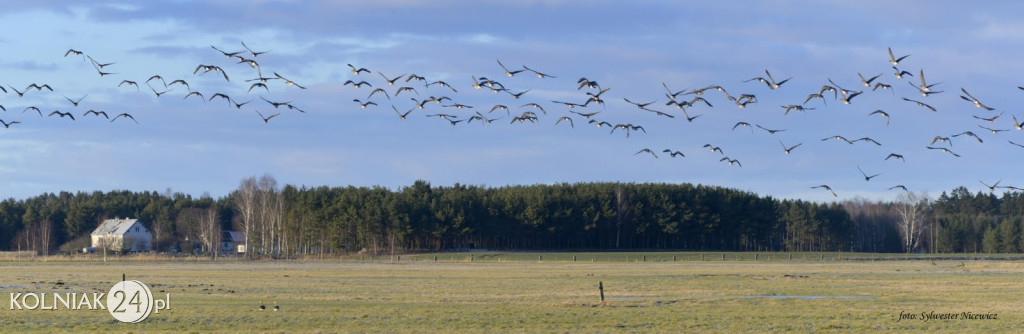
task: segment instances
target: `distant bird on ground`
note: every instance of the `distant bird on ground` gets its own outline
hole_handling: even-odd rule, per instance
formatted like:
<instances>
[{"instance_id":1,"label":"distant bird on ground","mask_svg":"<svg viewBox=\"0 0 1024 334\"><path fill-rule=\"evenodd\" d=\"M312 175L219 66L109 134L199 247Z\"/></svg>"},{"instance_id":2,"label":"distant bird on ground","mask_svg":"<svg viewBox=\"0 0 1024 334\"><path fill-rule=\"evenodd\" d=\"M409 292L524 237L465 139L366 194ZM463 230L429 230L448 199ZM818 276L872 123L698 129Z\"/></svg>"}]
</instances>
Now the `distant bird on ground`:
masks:
<instances>
[{"instance_id":1,"label":"distant bird on ground","mask_svg":"<svg viewBox=\"0 0 1024 334\"><path fill-rule=\"evenodd\" d=\"M274 304L274 309L275 313L276 311L280 311L280 307L277 301L275 301Z\"/></svg>"},{"instance_id":2,"label":"distant bird on ground","mask_svg":"<svg viewBox=\"0 0 1024 334\"><path fill-rule=\"evenodd\" d=\"M878 176L882 174L883 173L879 173L872 175L867 175L858 165L857 167L858 169L863 176L865 180L865 181L869 181L873 178Z\"/></svg>"},{"instance_id":3,"label":"distant bird on ground","mask_svg":"<svg viewBox=\"0 0 1024 334\"><path fill-rule=\"evenodd\" d=\"M648 148L644 148L636 152L634 155L636 155L647 152L655 158L659 158L658 157L653 151Z\"/></svg>"},{"instance_id":4,"label":"distant bird on ground","mask_svg":"<svg viewBox=\"0 0 1024 334\"><path fill-rule=\"evenodd\" d=\"M259 311L264 311L266 308L266 306L264 305L262 301L260 301L260 304L258 308Z\"/></svg>"},{"instance_id":5,"label":"distant bird on ground","mask_svg":"<svg viewBox=\"0 0 1024 334\"><path fill-rule=\"evenodd\" d=\"M811 187L812 189L821 188L828 190L834 197L838 197L837 195L830 186L824 184L822 185Z\"/></svg>"}]
</instances>

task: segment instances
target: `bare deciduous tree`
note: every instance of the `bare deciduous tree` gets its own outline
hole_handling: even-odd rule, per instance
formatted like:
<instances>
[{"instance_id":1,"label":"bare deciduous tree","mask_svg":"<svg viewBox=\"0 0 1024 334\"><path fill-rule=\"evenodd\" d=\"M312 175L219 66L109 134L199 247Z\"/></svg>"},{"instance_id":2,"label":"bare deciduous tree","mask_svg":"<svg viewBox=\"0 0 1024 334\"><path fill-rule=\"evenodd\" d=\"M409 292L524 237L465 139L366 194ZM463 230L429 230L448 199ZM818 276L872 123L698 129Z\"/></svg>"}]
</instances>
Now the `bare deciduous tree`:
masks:
<instances>
[{"instance_id":1,"label":"bare deciduous tree","mask_svg":"<svg viewBox=\"0 0 1024 334\"><path fill-rule=\"evenodd\" d=\"M930 205L930 200L925 196L919 196L912 193L906 192L898 198L899 203L895 204L895 209L899 217L898 227L903 243L905 251L909 253L915 251L920 244L922 235L927 229L927 217Z\"/></svg>"},{"instance_id":2,"label":"bare deciduous tree","mask_svg":"<svg viewBox=\"0 0 1024 334\"><path fill-rule=\"evenodd\" d=\"M212 207L206 209L201 213L199 225L200 233L199 233L201 242L206 249L208 255L215 260L219 253L222 236L222 230L216 208Z\"/></svg>"}]
</instances>

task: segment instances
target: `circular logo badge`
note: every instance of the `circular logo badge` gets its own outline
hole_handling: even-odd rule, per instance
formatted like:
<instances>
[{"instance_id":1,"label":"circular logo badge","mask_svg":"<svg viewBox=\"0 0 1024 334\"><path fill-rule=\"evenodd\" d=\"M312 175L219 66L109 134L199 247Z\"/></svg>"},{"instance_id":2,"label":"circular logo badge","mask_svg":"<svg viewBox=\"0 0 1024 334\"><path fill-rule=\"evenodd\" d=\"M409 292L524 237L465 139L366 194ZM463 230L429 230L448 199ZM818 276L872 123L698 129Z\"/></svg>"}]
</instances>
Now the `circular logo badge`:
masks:
<instances>
[{"instance_id":1,"label":"circular logo badge","mask_svg":"<svg viewBox=\"0 0 1024 334\"><path fill-rule=\"evenodd\" d=\"M111 288L106 297L106 305L108 310L113 317L121 322L132 323L137 323L147 318L152 312L154 308L154 302L152 293L148 286L141 282L135 280L118 282Z\"/></svg>"}]
</instances>

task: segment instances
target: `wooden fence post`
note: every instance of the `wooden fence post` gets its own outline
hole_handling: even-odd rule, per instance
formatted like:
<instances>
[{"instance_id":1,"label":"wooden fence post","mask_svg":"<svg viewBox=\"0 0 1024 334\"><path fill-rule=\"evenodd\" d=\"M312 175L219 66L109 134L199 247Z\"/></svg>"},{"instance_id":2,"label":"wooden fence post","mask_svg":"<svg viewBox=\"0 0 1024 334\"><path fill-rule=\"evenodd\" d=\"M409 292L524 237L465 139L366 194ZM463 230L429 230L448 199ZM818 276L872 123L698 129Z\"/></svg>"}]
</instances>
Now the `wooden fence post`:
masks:
<instances>
[{"instance_id":1,"label":"wooden fence post","mask_svg":"<svg viewBox=\"0 0 1024 334\"><path fill-rule=\"evenodd\" d=\"M604 292L603 283L602 281L599 281L599 287L600 297L600 301L603 303L605 300Z\"/></svg>"}]
</instances>

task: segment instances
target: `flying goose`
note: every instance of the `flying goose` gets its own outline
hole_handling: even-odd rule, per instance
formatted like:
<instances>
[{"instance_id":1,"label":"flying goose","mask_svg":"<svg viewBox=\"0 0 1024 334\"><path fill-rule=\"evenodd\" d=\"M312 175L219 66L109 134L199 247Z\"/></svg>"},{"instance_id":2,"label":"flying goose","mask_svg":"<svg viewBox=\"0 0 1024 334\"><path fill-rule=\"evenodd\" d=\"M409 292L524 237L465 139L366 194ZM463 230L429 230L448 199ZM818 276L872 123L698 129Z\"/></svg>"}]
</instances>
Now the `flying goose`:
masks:
<instances>
[{"instance_id":1,"label":"flying goose","mask_svg":"<svg viewBox=\"0 0 1024 334\"><path fill-rule=\"evenodd\" d=\"M910 56L910 54L904 55L903 56L896 58L890 46L890 48L888 48L889 59L889 63L894 66L899 64L899 62L906 58Z\"/></svg>"},{"instance_id":2,"label":"flying goose","mask_svg":"<svg viewBox=\"0 0 1024 334\"><path fill-rule=\"evenodd\" d=\"M653 151L648 148L644 148L636 152L634 155L637 155L644 152L648 153L654 157L654 158L658 158L658 157Z\"/></svg>"},{"instance_id":3,"label":"flying goose","mask_svg":"<svg viewBox=\"0 0 1024 334\"><path fill-rule=\"evenodd\" d=\"M883 173L879 173L872 175L867 175L858 165L857 167L858 169L864 177L865 181L869 181L873 178L878 176L882 174Z\"/></svg>"},{"instance_id":4,"label":"flying goose","mask_svg":"<svg viewBox=\"0 0 1024 334\"><path fill-rule=\"evenodd\" d=\"M834 197L838 197L837 195L830 186L824 184L822 185L811 187L812 189L821 188L828 190Z\"/></svg>"}]
</instances>

